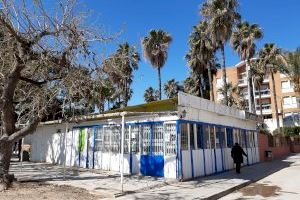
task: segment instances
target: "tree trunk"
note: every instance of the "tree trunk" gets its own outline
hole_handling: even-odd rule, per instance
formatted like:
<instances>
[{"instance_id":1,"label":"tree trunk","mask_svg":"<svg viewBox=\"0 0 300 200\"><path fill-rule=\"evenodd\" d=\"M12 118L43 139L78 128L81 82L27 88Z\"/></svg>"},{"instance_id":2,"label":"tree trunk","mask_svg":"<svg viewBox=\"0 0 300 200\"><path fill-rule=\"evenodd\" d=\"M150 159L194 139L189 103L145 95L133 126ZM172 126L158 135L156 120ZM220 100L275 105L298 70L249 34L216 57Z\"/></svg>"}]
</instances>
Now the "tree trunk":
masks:
<instances>
[{"instance_id":1,"label":"tree trunk","mask_svg":"<svg viewBox=\"0 0 300 200\"><path fill-rule=\"evenodd\" d=\"M160 101L162 96L161 87L161 71L160 67L157 68L158 72L158 76L159 90L159 99Z\"/></svg>"},{"instance_id":2,"label":"tree trunk","mask_svg":"<svg viewBox=\"0 0 300 200\"><path fill-rule=\"evenodd\" d=\"M223 87L226 88L227 82L226 77L227 79L226 71L225 58L225 54L224 45L221 45L222 62L222 68L223 78L222 76L223 80ZM225 89L224 92L224 101L225 105L228 105L228 100L227 89Z\"/></svg>"},{"instance_id":3,"label":"tree trunk","mask_svg":"<svg viewBox=\"0 0 300 200\"><path fill-rule=\"evenodd\" d=\"M4 141L0 141L0 191L6 190L11 184L14 178L14 176L9 174L9 169L12 152L13 143L11 142Z\"/></svg>"},{"instance_id":4,"label":"tree trunk","mask_svg":"<svg viewBox=\"0 0 300 200\"><path fill-rule=\"evenodd\" d=\"M214 101L214 95L213 84L213 80L211 70L211 66L209 63L207 67L208 71L209 86L210 96L210 100L213 101Z\"/></svg>"},{"instance_id":5,"label":"tree trunk","mask_svg":"<svg viewBox=\"0 0 300 200\"><path fill-rule=\"evenodd\" d=\"M252 78L251 67L249 61L249 60L246 61L247 77L248 81L247 79L248 84L247 82L248 90L248 96L249 108L249 112L254 113L255 113L255 109L254 96L253 85Z\"/></svg>"},{"instance_id":6,"label":"tree trunk","mask_svg":"<svg viewBox=\"0 0 300 200\"><path fill-rule=\"evenodd\" d=\"M198 85L199 91L198 96L202 98L203 98L203 94L202 83L202 79L201 74L198 74Z\"/></svg>"},{"instance_id":7,"label":"tree trunk","mask_svg":"<svg viewBox=\"0 0 300 200\"><path fill-rule=\"evenodd\" d=\"M259 84L259 95L260 109L260 114L262 118L263 113L262 108L262 104L261 99L262 101L261 96L261 84Z\"/></svg>"},{"instance_id":8,"label":"tree trunk","mask_svg":"<svg viewBox=\"0 0 300 200\"><path fill-rule=\"evenodd\" d=\"M275 108L275 113L276 117L275 115L276 118L277 130L280 131L279 129L280 129L279 119L278 108L277 101L276 97L277 98L275 85L274 74L272 71L271 74L272 82L273 96Z\"/></svg>"}]
</instances>

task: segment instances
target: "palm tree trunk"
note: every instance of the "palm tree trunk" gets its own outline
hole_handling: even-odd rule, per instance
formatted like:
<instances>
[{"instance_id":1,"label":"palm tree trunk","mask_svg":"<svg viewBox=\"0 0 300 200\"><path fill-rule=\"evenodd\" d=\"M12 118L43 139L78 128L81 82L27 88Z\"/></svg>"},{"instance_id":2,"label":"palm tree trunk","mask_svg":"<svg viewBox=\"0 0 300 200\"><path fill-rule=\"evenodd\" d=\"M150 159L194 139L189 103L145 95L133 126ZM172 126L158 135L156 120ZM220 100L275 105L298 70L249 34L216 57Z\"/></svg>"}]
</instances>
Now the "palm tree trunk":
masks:
<instances>
[{"instance_id":1,"label":"palm tree trunk","mask_svg":"<svg viewBox=\"0 0 300 200\"><path fill-rule=\"evenodd\" d=\"M128 102L128 98L129 94L128 95L129 91L126 77L124 81L125 82L124 85L125 94L124 95L124 104L123 102L125 108L126 107L127 107Z\"/></svg>"},{"instance_id":2,"label":"palm tree trunk","mask_svg":"<svg viewBox=\"0 0 300 200\"><path fill-rule=\"evenodd\" d=\"M157 68L158 72L158 76L159 90L159 100L161 100L162 93L161 90L161 71L160 67Z\"/></svg>"},{"instance_id":3,"label":"palm tree trunk","mask_svg":"<svg viewBox=\"0 0 300 200\"><path fill-rule=\"evenodd\" d=\"M260 109L260 114L262 118L263 113L262 108L262 103L261 99L262 101L261 94L261 84L259 84L259 95Z\"/></svg>"},{"instance_id":4,"label":"palm tree trunk","mask_svg":"<svg viewBox=\"0 0 300 200\"><path fill-rule=\"evenodd\" d=\"M221 45L222 62L222 71L223 75L222 79L223 77L223 82L224 88L226 88L227 82L226 77L227 79L226 71L225 58L225 54L224 45ZM224 101L225 105L228 105L228 99L227 90L225 89L224 92Z\"/></svg>"},{"instance_id":5,"label":"palm tree trunk","mask_svg":"<svg viewBox=\"0 0 300 200\"><path fill-rule=\"evenodd\" d=\"M274 74L272 71L271 74L272 82L273 96L275 108L275 113L276 117L275 115L276 119L277 129L279 131L280 126L279 121L278 107L276 98L277 98L275 85Z\"/></svg>"},{"instance_id":6,"label":"palm tree trunk","mask_svg":"<svg viewBox=\"0 0 300 200\"><path fill-rule=\"evenodd\" d=\"M209 63L207 67L208 71L208 75L209 83L210 99L212 101L214 101L214 97L213 84L212 75L211 70L211 66Z\"/></svg>"},{"instance_id":7,"label":"palm tree trunk","mask_svg":"<svg viewBox=\"0 0 300 200\"><path fill-rule=\"evenodd\" d=\"M251 69L250 69L251 67L248 59L246 62L247 77L248 81L247 80L248 94L249 110L249 112L254 113L255 113L254 96L253 86L252 77Z\"/></svg>"},{"instance_id":8,"label":"palm tree trunk","mask_svg":"<svg viewBox=\"0 0 300 200\"><path fill-rule=\"evenodd\" d=\"M201 74L198 74L198 83L199 91L198 96L203 98L203 92L202 83L202 79Z\"/></svg>"}]
</instances>

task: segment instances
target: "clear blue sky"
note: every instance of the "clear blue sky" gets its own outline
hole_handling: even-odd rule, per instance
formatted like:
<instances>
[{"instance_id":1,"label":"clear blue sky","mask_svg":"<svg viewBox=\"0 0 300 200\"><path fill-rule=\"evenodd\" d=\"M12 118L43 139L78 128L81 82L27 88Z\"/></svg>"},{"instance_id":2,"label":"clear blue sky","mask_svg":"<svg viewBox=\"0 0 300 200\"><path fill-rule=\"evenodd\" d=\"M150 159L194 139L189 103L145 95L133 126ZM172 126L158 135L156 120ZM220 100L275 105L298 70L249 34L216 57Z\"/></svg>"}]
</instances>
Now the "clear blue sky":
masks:
<instances>
[{"instance_id":1,"label":"clear blue sky","mask_svg":"<svg viewBox=\"0 0 300 200\"><path fill-rule=\"evenodd\" d=\"M108 53L114 50L118 43L127 41L131 44L136 46L141 54L141 48L140 44L141 38L147 34L150 29L162 29L170 33L173 37L173 41L170 47L168 60L162 70L162 84L173 78L179 81L184 80L188 74L188 68L184 59L186 53L188 48L187 41L189 34L192 30L192 26L199 22L200 18L198 12L199 8L203 1L191 0L93 0L85 2L86 6L91 9L100 16L98 22L102 24L108 32L116 32L122 29L123 33L114 42L107 45L104 51ZM280 47L291 51L300 45L300 0L239 0L240 6L239 10L243 19L253 23L257 23L262 27L264 34L264 38L258 42L258 48L267 42L274 42ZM142 58L139 66L139 70L135 72L135 78L132 86L134 93L129 105L139 104L144 102L143 97L144 90L150 86L157 88L157 72ZM239 57L228 47L226 49L226 65L231 66L235 64L239 61Z\"/></svg>"}]
</instances>

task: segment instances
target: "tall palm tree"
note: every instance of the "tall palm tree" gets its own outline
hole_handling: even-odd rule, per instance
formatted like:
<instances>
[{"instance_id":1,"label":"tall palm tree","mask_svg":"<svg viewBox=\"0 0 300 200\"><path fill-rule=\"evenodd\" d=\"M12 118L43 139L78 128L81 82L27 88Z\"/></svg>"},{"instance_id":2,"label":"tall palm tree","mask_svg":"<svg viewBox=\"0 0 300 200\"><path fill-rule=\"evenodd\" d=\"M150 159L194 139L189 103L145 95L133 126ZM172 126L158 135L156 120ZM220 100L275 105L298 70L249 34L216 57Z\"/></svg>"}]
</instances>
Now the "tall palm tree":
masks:
<instances>
[{"instance_id":1,"label":"tall palm tree","mask_svg":"<svg viewBox=\"0 0 300 200\"><path fill-rule=\"evenodd\" d=\"M183 83L183 88L184 92L195 96L200 95L198 94L202 92L200 91L202 87L202 86L199 82L199 80L195 74L194 73L190 73L190 76L185 79Z\"/></svg>"},{"instance_id":2,"label":"tall palm tree","mask_svg":"<svg viewBox=\"0 0 300 200\"><path fill-rule=\"evenodd\" d=\"M117 65L118 63L121 72L122 78L122 84L121 82L122 90L123 106L127 106L128 102L132 95L132 91L130 88L131 84L133 80L133 71L138 69L138 64L140 60L140 57L138 52L137 51L135 46L130 46L126 41L124 44L120 44L118 48L116 53L118 61Z\"/></svg>"},{"instance_id":3,"label":"tall palm tree","mask_svg":"<svg viewBox=\"0 0 300 200\"><path fill-rule=\"evenodd\" d=\"M231 82L230 82L225 85L221 85L223 86L217 91L220 92L223 97L221 100L221 103L225 105L226 105L225 99L225 95L227 95L228 102L228 106L235 107L239 109L244 109L246 105L246 102L243 95L237 86L232 84Z\"/></svg>"},{"instance_id":4,"label":"tall palm tree","mask_svg":"<svg viewBox=\"0 0 300 200\"><path fill-rule=\"evenodd\" d=\"M272 79L272 85L274 104L275 108L276 118L277 129L279 130L280 126L279 121L278 109L277 98L274 76L274 74L278 72L278 71L283 72L286 70L287 63L285 58L281 50L282 49L277 48L275 44L273 43L268 43L264 45L264 47L260 50L259 55L259 59L260 65L264 67L265 72L270 74Z\"/></svg>"},{"instance_id":5,"label":"tall palm tree","mask_svg":"<svg viewBox=\"0 0 300 200\"><path fill-rule=\"evenodd\" d=\"M175 79L170 79L172 80L167 81L167 83L165 83L164 88L165 96L166 94L167 98L172 98L176 97L180 88L178 81L175 81Z\"/></svg>"},{"instance_id":6,"label":"tall palm tree","mask_svg":"<svg viewBox=\"0 0 300 200\"><path fill-rule=\"evenodd\" d=\"M145 102L150 103L148 102L157 101L159 98L159 91L154 89L151 87L150 87L146 89L144 93L144 98Z\"/></svg>"},{"instance_id":7,"label":"tall palm tree","mask_svg":"<svg viewBox=\"0 0 300 200\"><path fill-rule=\"evenodd\" d=\"M114 96L117 96L118 102L121 106L125 107L130 99L132 94L131 86L133 79L133 71L138 69L138 64L140 60L140 57L137 51L135 46L130 46L127 42L123 44L120 44L116 52L103 62L103 70L108 74L108 78L110 82L114 84L116 89Z\"/></svg>"},{"instance_id":8,"label":"tall palm tree","mask_svg":"<svg viewBox=\"0 0 300 200\"><path fill-rule=\"evenodd\" d=\"M261 91L261 87L263 83L264 79L265 73L263 66L259 65L259 60L251 60L252 72L252 73L254 84L258 86L259 97L260 113L261 118L262 116L262 104Z\"/></svg>"},{"instance_id":9,"label":"tall palm tree","mask_svg":"<svg viewBox=\"0 0 300 200\"><path fill-rule=\"evenodd\" d=\"M207 31L210 33L212 41L215 47L221 50L222 62L223 84L226 85L227 81L226 71L225 52L224 47L226 43L231 37L233 27L240 21L240 15L237 11L238 4L237 0L207 0L202 6L200 13L208 23ZM226 105L228 105L227 95L226 95L224 100ZM228 92L224 91L225 95Z\"/></svg>"},{"instance_id":10,"label":"tall palm tree","mask_svg":"<svg viewBox=\"0 0 300 200\"><path fill-rule=\"evenodd\" d=\"M252 73L251 65L250 60L254 56L256 51L256 47L255 40L260 39L264 36L263 35L261 28L256 24L250 24L247 22L243 22L238 24L237 23L236 29L237 30L232 33L231 39L231 43L233 47L234 50L239 54L240 58L242 61L246 61L246 69L248 81L248 88L249 100L248 98L249 106L249 112L255 113L255 102L254 97L255 95L253 90Z\"/></svg>"},{"instance_id":11,"label":"tall palm tree","mask_svg":"<svg viewBox=\"0 0 300 200\"><path fill-rule=\"evenodd\" d=\"M293 82L294 84L294 91L298 93L300 93L300 48L297 48L295 52L289 52L287 55L288 64L287 69L287 73L286 73Z\"/></svg>"},{"instance_id":12,"label":"tall palm tree","mask_svg":"<svg viewBox=\"0 0 300 200\"><path fill-rule=\"evenodd\" d=\"M144 57L150 62L153 67L157 69L158 74L159 92L159 99L161 100L162 93L161 90L161 69L164 65L167 59L168 55L168 48L172 40L172 38L170 34L162 30L151 30L148 35L148 36L144 37L142 41L142 45Z\"/></svg>"},{"instance_id":13,"label":"tall palm tree","mask_svg":"<svg viewBox=\"0 0 300 200\"><path fill-rule=\"evenodd\" d=\"M212 81L212 68L214 64L215 56L214 54L215 52L210 36L207 31L207 26L208 26L206 21L201 21L198 25L193 27L193 32L190 34L189 39L189 43L190 47L189 51L186 56L186 60L188 61L188 64L194 73L197 74L198 80L199 78L198 83L202 83L203 81L203 75L206 71L208 73L210 96L210 100L214 101L214 97ZM203 97L203 93L199 89L200 94L199 95Z\"/></svg>"}]
</instances>

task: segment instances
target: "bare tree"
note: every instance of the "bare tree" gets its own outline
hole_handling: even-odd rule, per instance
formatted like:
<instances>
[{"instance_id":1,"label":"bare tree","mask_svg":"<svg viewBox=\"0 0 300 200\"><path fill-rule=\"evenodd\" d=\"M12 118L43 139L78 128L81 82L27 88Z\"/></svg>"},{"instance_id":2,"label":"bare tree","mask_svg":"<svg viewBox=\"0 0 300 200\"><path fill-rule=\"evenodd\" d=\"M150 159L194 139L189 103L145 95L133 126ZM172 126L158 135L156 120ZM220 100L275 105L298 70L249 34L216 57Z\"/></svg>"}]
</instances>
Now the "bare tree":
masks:
<instances>
[{"instance_id":1,"label":"bare tree","mask_svg":"<svg viewBox=\"0 0 300 200\"><path fill-rule=\"evenodd\" d=\"M74 101L80 106L84 108L92 102L95 102L95 98L99 89L94 87L101 87L101 73L95 73L100 65L100 60L92 47L91 42L104 42L113 38L111 37L105 37L104 31L87 25L84 21L88 13L80 13L76 12L76 8L77 4L76 0L55 1L56 8L48 13L41 0L30 1L0 0L0 83L0 105L2 128L0 135L0 190L6 189L10 184L13 176L8 173L9 169L13 143L19 139L33 132L36 128L41 120L51 113L56 104L57 99L61 99L70 108L75 106ZM66 109L65 105L62 109Z\"/></svg>"}]
</instances>

